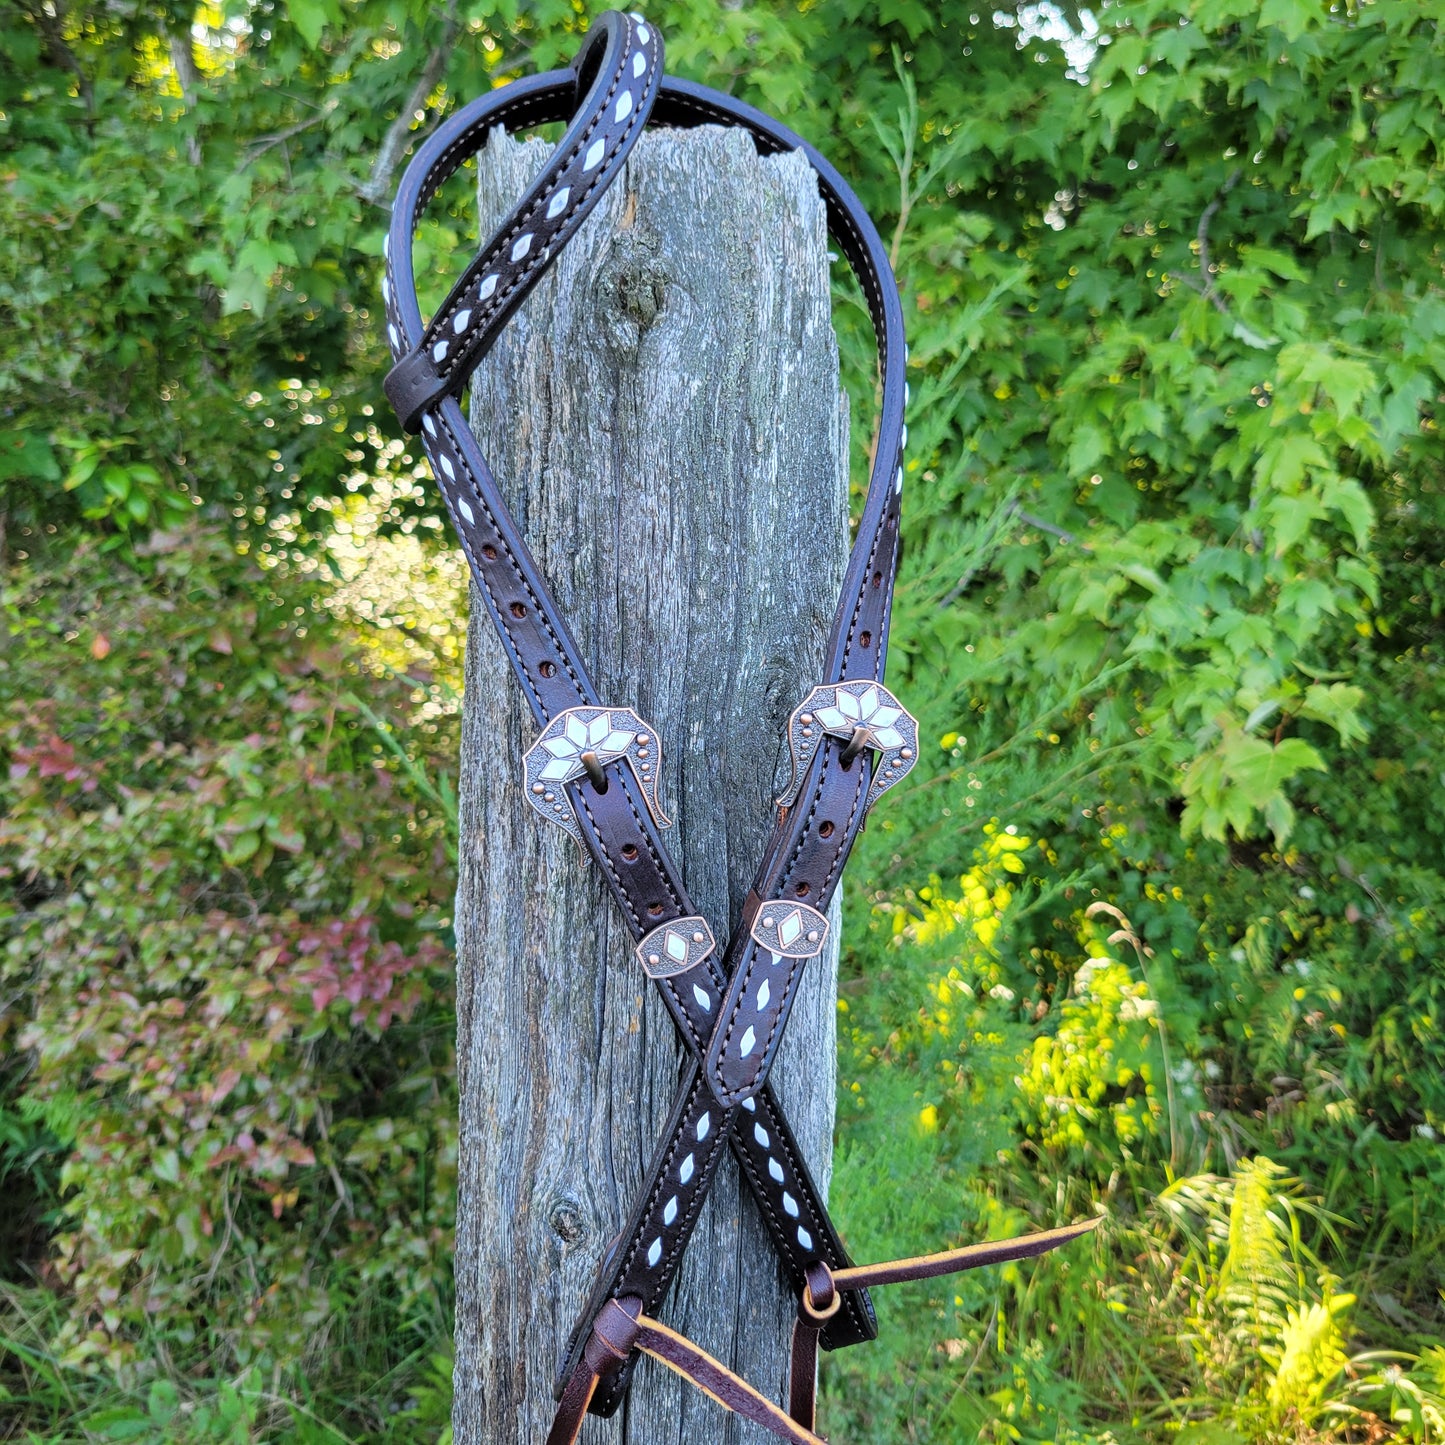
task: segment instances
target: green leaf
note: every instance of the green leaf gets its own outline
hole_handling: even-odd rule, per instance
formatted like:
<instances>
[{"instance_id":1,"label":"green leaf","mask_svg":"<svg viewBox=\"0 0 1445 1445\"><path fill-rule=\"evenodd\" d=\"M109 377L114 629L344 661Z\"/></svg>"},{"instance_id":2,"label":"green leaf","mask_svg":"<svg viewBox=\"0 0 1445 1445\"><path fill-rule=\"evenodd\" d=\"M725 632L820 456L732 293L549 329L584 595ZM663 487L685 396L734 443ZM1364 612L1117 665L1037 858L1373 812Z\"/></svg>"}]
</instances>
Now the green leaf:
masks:
<instances>
[{"instance_id":1,"label":"green leaf","mask_svg":"<svg viewBox=\"0 0 1445 1445\"><path fill-rule=\"evenodd\" d=\"M1288 430L1275 435L1261 453L1255 468L1256 480L1283 492L1291 493L1297 490L1311 469L1328 467L1328 458L1317 440L1308 431Z\"/></svg>"},{"instance_id":2,"label":"green leaf","mask_svg":"<svg viewBox=\"0 0 1445 1445\"><path fill-rule=\"evenodd\" d=\"M1259 14L1260 26L1280 29L1288 41L1297 41L1305 34L1316 17L1316 6L1305 0L1263 0Z\"/></svg>"},{"instance_id":3,"label":"green leaf","mask_svg":"<svg viewBox=\"0 0 1445 1445\"><path fill-rule=\"evenodd\" d=\"M314 50L318 45L328 18L326 4L321 0L290 0L288 12L298 31L308 47Z\"/></svg>"}]
</instances>

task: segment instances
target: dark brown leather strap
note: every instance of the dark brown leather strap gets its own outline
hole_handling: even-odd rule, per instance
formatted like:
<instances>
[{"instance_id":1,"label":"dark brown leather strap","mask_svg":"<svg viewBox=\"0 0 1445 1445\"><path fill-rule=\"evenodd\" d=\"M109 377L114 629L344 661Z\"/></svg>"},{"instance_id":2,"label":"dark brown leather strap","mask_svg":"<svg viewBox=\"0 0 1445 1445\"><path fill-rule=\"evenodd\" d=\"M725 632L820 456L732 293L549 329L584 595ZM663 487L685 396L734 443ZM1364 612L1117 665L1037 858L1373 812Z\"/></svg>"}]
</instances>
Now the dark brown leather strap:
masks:
<instances>
[{"instance_id":1,"label":"dark brown leather strap","mask_svg":"<svg viewBox=\"0 0 1445 1445\"><path fill-rule=\"evenodd\" d=\"M1092 1225L874 1266L851 1267L766 1081L804 968L823 946L826 910L867 808L916 761L917 728L881 685L896 564L906 393L901 309L881 241L850 189L818 153L774 120L715 91L662 78L662 42L640 16L601 17L573 69L519 82L462 109L422 146L402 182L386 247L388 332L397 363L386 385L406 427L419 430L477 583L542 734L526 760L529 802L578 838L599 866L691 1056L670 1118L619 1242L604 1262L559 1377L560 1401L550 1445L572 1440L587 1410L608 1414L620 1401L635 1350L649 1351L729 1407L788 1439L810 1442L817 1347L853 1343L877 1332L865 1287L1042 1254ZM883 405L876 459L828 644L827 669L788 724L795 773L745 906L720 960L659 836L665 824L656 805L657 745L643 719L599 699L540 573L504 504L455 398L500 328L613 179L648 121L683 125L719 122L748 128L761 151L799 150L814 167L838 244L863 284L878 339ZM803 1299L791 1392L794 1421L690 1342L648 1317L668 1288L726 1143L733 1145L779 1252ZM496 124L517 128L570 116L572 121L544 171L424 327L415 296L409 240L427 201Z\"/></svg>"},{"instance_id":2,"label":"dark brown leather strap","mask_svg":"<svg viewBox=\"0 0 1445 1445\"><path fill-rule=\"evenodd\" d=\"M573 232L592 193L576 174L615 177L638 131L636 119L656 97L661 45L655 31L633 17L611 15L596 23L609 36L587 99L548 166L499 232L511 245L487 244L442 309L452 320L423 327L415 295L409 239L427 201L497 124L515 128L571 114L578 80L570 70L520 81L465 107L422 145L401 183L386 244L388 333L397 357L446 344L437 368L447 367L448 391L420 415L423 443L484 599L537 722L547 724L580 706L601 705L565 625L499 493L454 396L513 308L540 275L546 260ZM607 767L605 794L583 776L557 787L634 936L695 914L632 768L619 761ZM800 1284L806 1262L817 1253L840 1267L848 1261L775 1100L765 1088L753 1100L769 1148L759 1144L759 1132L710 1127L711 1143L730 1138L789 1273ZM636 1226L653 1232L617 1256L632 1261L627 1285L655 1305L667 1286L716 1162L715 1148L693 1153L690 1192L662 1188L664 1158L688 1159L663 1145L649 1180L653 1216ZM715 952L707 952L686 971L657 982L689 1051L702 1056L728 983ZM828 1332L830 1347L872 1337L877 1331L866 1296L856 1293ZM697 103L682 95L678 117L687 124L715 118L704 95ZM555 209L547 244L539 252L535 238L514 261L522 237ZM623 1381L609 1382L592 1406L606 1413L620 1400ZM695 1109L687 1127L716 1126L720 1111ZM580 1351L588 1320L575 1333ZM759 142L777 150L776 138Z\"/></svg>"}]
</instances>

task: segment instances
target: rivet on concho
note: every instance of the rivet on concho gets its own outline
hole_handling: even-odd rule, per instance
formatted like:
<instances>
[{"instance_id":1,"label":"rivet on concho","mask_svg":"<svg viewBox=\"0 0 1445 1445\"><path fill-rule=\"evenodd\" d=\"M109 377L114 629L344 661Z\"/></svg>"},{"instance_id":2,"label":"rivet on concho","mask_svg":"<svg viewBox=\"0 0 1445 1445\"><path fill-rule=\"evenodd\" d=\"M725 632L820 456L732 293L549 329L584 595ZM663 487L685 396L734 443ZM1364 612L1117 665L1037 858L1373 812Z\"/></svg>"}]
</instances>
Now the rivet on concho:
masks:
<instances>
[{"instance_id":1,"label":"rivet on concho","mask_svg":"<svg viewBox=\"0 0 1445 1445\"><path fill-rule=\"evenodd\" d=\"M715 940L707 921L699 916L684 916L658 926L643 937L635 947L635 954L647 975L654 979L664 979L686 972L705 960L715 947Z\"/></svg>"},{"instance_id":2,"label":"rivet on concho","mask_svg":"<svg viewBox=\"0 0 1445 1445\"><path fill-rule=\"evenodd\" d=\"M556 802L549 808L555 796L553 790L589 774L595 788L609 763L625 758L634 773L652 817L661 829L671 825L661 808L657 793L660 758L639 762L640 743L653 743L653 730L630 709L586 706L564 710L551 720L523 757L527 801L549 821L560 825L581 845L583 834L572 809Z\"/></svg>"},{"instance_id":3,"label":"rivet on concho","mask_svg":"<svg viewBox=\"0 0 1445 1445\"><path fill-rule=\"evenodd\" d=\"M902 779L916 763L918 740L917 722L887 689L877 683L860 679L815 687L792 714L787 728L793 766L791 780L777 803L786 807L794 801L824 734L845 744L839 762L848 767L865 747L879 752L864 808L871 807L881 793Z\"/></svg>"}]
</instances>

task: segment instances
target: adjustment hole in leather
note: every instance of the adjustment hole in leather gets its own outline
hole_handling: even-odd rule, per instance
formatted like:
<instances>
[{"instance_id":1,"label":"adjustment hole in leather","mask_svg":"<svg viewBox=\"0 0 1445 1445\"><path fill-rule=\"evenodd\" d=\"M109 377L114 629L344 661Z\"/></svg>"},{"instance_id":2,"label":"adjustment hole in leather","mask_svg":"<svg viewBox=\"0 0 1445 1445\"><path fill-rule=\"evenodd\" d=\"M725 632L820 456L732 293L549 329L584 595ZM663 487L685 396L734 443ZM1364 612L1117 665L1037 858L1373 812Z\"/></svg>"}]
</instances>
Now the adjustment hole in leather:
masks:
<instances>
[{"instance_id":1,"label":"adjustment hole in leather","mask_svg":"<svg viewBox=\"0 0 1445 1445\"><path fill-rule=\"evenodd\" d=\"M831 836L835 830L834 824L830 821L823 821L819 827L819 836L823 838L827 838Z\"/></svg>"},{"instance_id":2,"label":"adjustment hole in leather","mask_svg":"<svg viewBox=\"0 0 1445 1445\"><path fill-rule=\"evenodd\" d=\"M664 909L663 904L659 903L654 903L648 906L647 911L648 915L652 917L658 917L663 913Z\"/></svg>"},{"instance_id":3,"label":"adjustment hole in leather","mask_svg":"<svg viewBox=\"0 0 1445 1445\"><path fill-rule=\"evenodd\" d=\"M542 661L539 665L539 672L545 678L550 678L554 676L557 670L555 663L548 661Z\"/></svg>"},{"instance_id":4,"label":"adjustment hole in leather","mask_svg":"<svg viewBox=\"0 0 1445 1445\"><path fill-rule=\"evenodd\" d=\"M877 588L881 587L883 574L879 571L875 571L873 575L872 582L873 587Z\"/></svg>"},{"instance_id":5,"label":"adjustment hole in leather","mask_svg":"<svg viewBox=\"0 0 1445 1445\"><path fill-rule=\"evenodd\" d=\"M630 863L635 861L639 855L639 851L636 845L631 843L626 843L621 848L621 854L624 860Z\"/></svg>"},{"instance_id":6,"label":"adjustment hole in leather","mask_svg":"<svg viewBox=\"0 0 1445 1445\"><path fill-rule=\"evenodd\" d=\"M811 890L809 882L801 882L796 886L795 891L796 896L800 898L807 897Z\"/></svg>"},{"instance_id":7,"label":"adjustment hole in leather","mask_svg":"<svg viewBox=\"0 0 1445 1445\"><path fill-rule=\"evenodd\" d=\"M516 619L521 619L525 618L527 614L527 610L524 604L520 602L513 602L509 608L511 616Z\"/></svg>"},{"instance_id":8,"label":"adjustment hole in leather","mask_svg":"<svg viewBox=\"0 0 1445 1445\"><path fill-rule=\"evenodd\" d=\"M870 646L871 640L871 632L866 630L861 633L859 640L861 648L866 649Z\"/></svg>"},{"instance_id":9,"label":"adjustment hole in leather","mask_svg":"<svg viewBox=\"0 0 1445 1445\"><path fill-rule=\"evenodd\" d=\"M497 559L497 550L492 544L484 544L481 549L483 556L489 561Z\"/></svg>"}]
</instances>

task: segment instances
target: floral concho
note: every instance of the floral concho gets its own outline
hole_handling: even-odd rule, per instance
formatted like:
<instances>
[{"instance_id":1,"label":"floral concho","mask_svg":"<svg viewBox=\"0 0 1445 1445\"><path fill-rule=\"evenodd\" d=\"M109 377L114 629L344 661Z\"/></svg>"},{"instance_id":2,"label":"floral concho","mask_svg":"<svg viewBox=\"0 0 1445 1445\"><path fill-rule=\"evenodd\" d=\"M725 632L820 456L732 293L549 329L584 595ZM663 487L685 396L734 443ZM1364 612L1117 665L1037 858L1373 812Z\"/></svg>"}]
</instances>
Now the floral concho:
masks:
<instances>
[{"instance_id":1,"label":"floral concho","mask_svg":"<svg viewBox=\"0 0 1445 1445\"><path fill-rule=\"evenodd\" d=\"M583 837L565 786L587 772L582 755L592 752L603 767L625 757L639 784L649 811L660 828L671 826L660 806L657 789L661 766L660 746L654 730L630 709L583 706L565 710L552 719L524 755L525 799L547 820L565 829L581 846Z\"/></svg>"},{"instance_id":2,"label":"floral concho","mask_svg":"<svg viewBox=\"0 0 1445 1445\"><path fill-rule=\"evenodd\" d=\"M791 781L777 802L788 806L794 799L824 735L850 742L858 728L866 731L865 745L879 751L864 809L871 807L880 794L908 774L917 760L918 723L885 687L865 679L815 687L792 714L787 729L793 764Z\"/></svg>"}]
</instances>

